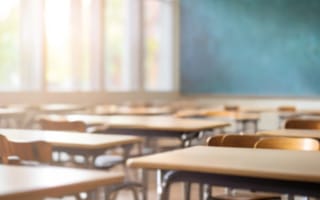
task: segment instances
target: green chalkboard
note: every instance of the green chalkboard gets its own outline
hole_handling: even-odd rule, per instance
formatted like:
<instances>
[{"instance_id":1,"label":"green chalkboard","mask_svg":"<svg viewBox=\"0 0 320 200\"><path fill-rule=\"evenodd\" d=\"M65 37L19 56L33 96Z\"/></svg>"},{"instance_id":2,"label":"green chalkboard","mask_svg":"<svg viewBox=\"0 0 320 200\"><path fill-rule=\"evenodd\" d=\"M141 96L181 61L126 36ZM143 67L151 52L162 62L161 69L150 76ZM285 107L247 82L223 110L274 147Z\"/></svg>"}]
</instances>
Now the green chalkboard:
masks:
<instances>
[{"instance_id":1,"label":"green chalkboard","mask_svg":"<svg viewBox=\"0 0 320 200\"><path fill-rule=\"evenodd\" d=\"M320 0L180 0L181 9L180 54L181 64L181 90L183 94L203 93L241 95L274 96L320 96Z\"/></svg>"}]
</instances>

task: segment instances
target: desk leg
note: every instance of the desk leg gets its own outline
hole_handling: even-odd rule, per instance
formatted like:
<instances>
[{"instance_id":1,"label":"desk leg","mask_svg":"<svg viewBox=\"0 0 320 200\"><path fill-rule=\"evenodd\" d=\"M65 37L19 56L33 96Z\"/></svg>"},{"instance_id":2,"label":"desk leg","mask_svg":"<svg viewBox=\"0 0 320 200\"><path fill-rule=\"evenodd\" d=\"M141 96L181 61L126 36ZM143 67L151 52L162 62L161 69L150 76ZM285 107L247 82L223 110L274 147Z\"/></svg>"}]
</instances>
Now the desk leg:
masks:
<instances>
[{"instance_id":1,"label":"desk leg","mask_svg":"<svg viewBox=\"0 0 320 200\"><path fill-rule=\"evenodd\" d=\"M186 200L190 200L190 199L191 191L190 193L191 189L191 182L184 182L184 199Z\"/></svg>"},{"instance_id":2,"label":"desk leg","mask_svg":"<svg viewBox=\"0 0 320 200\"><path fill-rule=\"evenodd\" d=\"M236 126L236 132L239 133L244 132L244 122L242 121L237 121L235 122Z\"/></svg>"},{"instance_id":3,"label":"desk leg","mask_svg":"<svg viewBox=\"0 0 320 200\"><path fill-rule=\"evenodd\" d=\"M158 169L156 172L156 186L157 196L157 200L161 200L162 198L162 194L163 190L162 186L163 172L163 171Z\"/></svg>"},{"instance_id":4,"label":"desk leg","mask_svg":"<svg viewBox=\"0 0 320 200\"><path fill-rule=\"evenodd\" d=\"M168 200L169 198L170 188L172 183L176 182L175 180L182 182L178 180L180 176L176 171L168 171L164 173L164 171L158 170L157 171L157 179L157 185L159 189L157 195L158 193L157 199L160 200ZM189 184L192 182L188 180L181 180L184 181L188 181L188 185ZM190 197L188 194L188 198ZM159 174L159 179L158 177ZM160 179L161 176L161 181ZM188 191L190 191L189 189Z\"/></svg>"},{"instance_id":5,"label":"desk leg","mask_svg":"<svg viewBox=\"0 0 320 200\"><path fill-rule=\"evenodd\" d=\"M190 133L183 133L180 138L180 139L182 142L182 148L189 147L191 146L191 143L193 139L198 138L199 132L194 132Z\"/></svg>"},{"instance_id":6,"label":"desk leg","mask_svg":"<svg viewBox=\"0 0 320 200\"><path fill-rule=\"evenodd\" d=\"M143 185L142 192L142 200L147 200L148 198L148 185L149 181L148 176L148 170L144 169L141 169L142 177L141 176L142 182L142 187Z\"/></svg>"},{"instance_id":7,"label":"desk leg","mask_svg":"<svg viewBox=\"0 0 320 200\"><path fill-rule=\"evenodd\" d=\"M254 123L254 132L256 133L258 130L258 121L256 120L252 123Z\"/></svg>"},{"instance_id":8,"label":"desk leg","mask_svg":"<svg viewBox=\"0 0 320 200\"><path fill-rule=\"evenodd\" d=\"M98 196L99 198L98 192L99 194L98 189L96 189L94 190L88 191L88 192L87 196L88 194L87 199L90 200L98 200L99 199Z\"/></svg>"}]
</instances>

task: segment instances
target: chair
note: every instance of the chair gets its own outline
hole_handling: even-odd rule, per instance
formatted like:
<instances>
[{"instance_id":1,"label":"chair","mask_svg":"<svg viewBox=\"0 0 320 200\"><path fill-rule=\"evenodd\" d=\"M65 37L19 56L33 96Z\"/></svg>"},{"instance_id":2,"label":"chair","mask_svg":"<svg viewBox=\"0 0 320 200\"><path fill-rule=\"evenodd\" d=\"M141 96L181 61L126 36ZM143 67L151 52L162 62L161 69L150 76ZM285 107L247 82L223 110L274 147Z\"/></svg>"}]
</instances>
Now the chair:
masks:
<instances>
[{"instance_id":1,"label":"chair","mask_svg":"<svg viewBox=\"0 0 320 200\"><path fill-rule=\"evenodd\" d=\"M45 119L41 119L40 118L39 123L42 129L47 130L58 130L69 131L86 132L87 127L86 124L80 121L65 121L61 120L57 121Z\"/></svg>"},{"instance_id":2,"label":"chair","mask_svg":"<svg viewBox=\"0 0 320 200\"><path fill-rule=\"evenodd\" d=\"M40 119L39 122L41 129L46 130L67 131L74 131L82 133L88 132L87 127L85 123L81 121L74 121L58 120ZM124 162L122 156L112 155L100 155L95 158L94 163L94 167L96 168L103 169L107 169L111 168L116 165L120 164ZM84 163L83 159L76 159L80 157L74 157L74 160L73 160L75 164L84 164ZM68 159L63 159L64 162Z\"/></svg>"},{"instance_id":3,"label":"chair","mask_svg":"<svg viewBox=\"0 0 320 200\"><path fill-rule=\"evenodd\" d=\"M1 135L0 136L0 163L3 164L7 164L9 163L9 159L8 159L11 154L12 156L12 152L11 147L9 143L9 142L5 136Z\"/></svg>"},{"instance_id":4,"label":"chair","mask_svg":"<svg viewBox=\"0 0 320 200\"><path fill-rule=\"evenodd\" d=\"M250 148L254 147L254 144L261 139L261 136L255 135L226 135L221 142L221 146L230 147L239 147Z\"/></svg>"},{"instance_id":5,"label":"chair","mask_svg":"<svg viewBox=\"0 0 320 200\"><path fill-rule=\"evenodd\" d=\"M278 111L283 112L295 112L296 111L296 107L294 106L287 105L283 105L278 107Z\"/></svg>"},{"instance_id":6,"label":"chair","mask_svg":"<svg viewBox=\"0 0 320 200\"><path fill-rule=\"evenodd\" d=\"M225 134L218 134L207 138L206 142L208 146L221 146L222 144L222 142L224 138L224 137L228 136Z\"/></svg>"},{"instance_id":7,"label":"chair","mask_svg":"<svg viewBox=\"0 0 320 200\"><path fill-rule=\"evenodd\" d=\"M47 164L51 164L52 160L52 148L51 144L44 141L40 141L20 142L15 142L11 141L10 143L11 149L11 154L18 157L19 163L20 164Z\"/></svg>"},{"instance_id":8,"label":"chair","mask_svg":"<svg viewBox=\"0 0 320 200\"><path fill-rule=\"evenodd\" d=\"M227 111L231 111L236 112L240 111L240 107L237 105L224 105L224 110Z\"/></svg>"},{"instance_id":9,"label":"chair","mask_svg":"<svg viewBox=\"0 0 320 200\"><path fill-rule=\"evenodd\" d=\"M285 123L284 127L287 129L308 129L319 130L320 128L320 120L314 119L288 119Z\"/></svg>"},{"instance_id":10,"label":"chair","mask_svg":"<svg viewBox=\"0 0 320 200\"><path fill-rule=\"evenodd\" d=\"M210 146L217 146L232 147L236 147L253 148L256 142L262 138L262 136L256 135L250 135L228 134L219 134L221 135L216 135L208 138L207 141L207 145Z\"/></svg>"},{"instance_id":11,"label":"chair","mask_svg":"<svg viewBox=\"0 0 320 200\"><path fill-rule=\"evenodd\" d=\"M309 138L300 138L280 137L267 137L260 140L255 144L254 148L276 149L292 150L313 151L318 151L319 149L319 143L317 140ZM294 199L293 195L289 195L287 199Z\"/></svg>"},{"instance_id":12,"label":"chair","mask_svg":"<svg viewBox=\"0 0 320 200\"><path fill-rule=\"evenodd\" d=\"M1 135L0 136L0 146L1 144L0 151L1 163L6 164L25 164L30 162L30 161L38 163L43 163L50 164L52 160L52 149L51 144L48 143L44 141L19 142L9 141L5 136Z\"/></svg>"},{"instance_id":13,"label":"chair","mask_svg":"<svg viewBox=\"0 0 320 200\"><path fill-rule=\"evenodd\" d=\"M29 165L34 166L51 164L52 162L52 147L50 143L43 141L18 142L10 141L4 136L0 135L0 139L1 147L0 151L1 153L5 150L8 162L7 162L3 164L25 165ZM79 195L77 194L72 194L77 198L75 199L80 199ZM62 197L58 197L59 199Z\"/></svg>"},{"instance_id":14,"label":"chair","mask_svg":"<svg viewBox=\"0 0 320 200\"><path fill-rule=\"evenodd\" d=\"M208 138L207 143L208 146L222 146L227 147L248 148L253 148L257 142L261 140L263 136L253 135L246 135L227 134L223 135L219 135ZM277 199L281 199L280 195L276 194L268 193L256 192L245 191L239 192L241 191L237 190L227 188L227 193L222 195L210 196L211 192L211 186L209 186L206 196L208 196L208 199L223 200L258 200Z\"/></svg>"},{"instance_id":15,"label":"chair","mask_svg":"<svg viewBox=\"0 0 320 200\"><path fill-rule=\"evenodd\" d=\"M279 127L283 127L284 124L286 120L291 119L295 117L296 117L296 110L297 110L295 106L286 105L282 105L277 108L277 110L279 113Z\"/></svg>"},{"instance_id":16,"label":"chair","mask_svg":"<svg viewBox=\"0 0 320 200\"><path fill-rule=\"evenodd\" d=\"M42 118L39 120L39 124L42 130L52 130L71 131L84 132L97 133L105 130L109 127L105 124L99 125L96 125L88 127L87 126L84 122L80 121L68 121L62 118L55 120L54 120Z\"/></svg>"},{"instance_id":17,"label":"chair","mask_svg":"<svg viewBox=\"0 0 320 200\"><path fill-rule=\"evenodd\" d=\"M259 140L254 146L254 148L258 148L275 149L284 149L293 150L312 151L318 151L319 149L319 143L317 140L309 138L300 138L280 137L267 137Z\"/></svg>"},{"instance_id":18,"label":"chair","mask_svg":"<svg viewBox=\"0 0 320 200\"><path fill-rule=\"evenodd\" d=\"M87 127L85 123L81 121L52 120L46 119L40 119L39 121L40 127L44 130L70 131L85 132L87 131ZM125 161L122 156L113 155L109 155L105 154L106 155L100 155L95 158L93 162L94 162L93 166L97 169L109 169L119 164L124 164ZM125 183L118 185L113 186L112 188L109 188L106 190L107 200L111 194L125 188L130 189L133 193L134 199L136 200L138 199L138 195L136 189L135 191L135 187L142 187L141 184L135 182L127 181ZM90 126L91 130L95 130L95 131L92 132L99 132L97 130L101 129L100 125L99 127L98 125L97 129L93 129L91 128L95 128ZM103 126L102 127L103 130L107 127Z\"/></svg>"}]
</instances>

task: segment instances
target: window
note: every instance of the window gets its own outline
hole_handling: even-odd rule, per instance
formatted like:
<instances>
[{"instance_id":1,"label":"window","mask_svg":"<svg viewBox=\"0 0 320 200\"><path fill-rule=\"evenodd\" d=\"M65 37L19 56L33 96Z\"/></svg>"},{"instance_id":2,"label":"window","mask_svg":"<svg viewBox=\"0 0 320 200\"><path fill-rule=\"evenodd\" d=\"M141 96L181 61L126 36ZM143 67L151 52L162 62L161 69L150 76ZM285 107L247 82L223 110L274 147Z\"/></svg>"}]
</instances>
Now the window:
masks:
<instances>
[{"instance_id":1,"label":"window","mask_svg":"<svg viewBox=\"0 0 320 200\"><path fill-rule=\"evenodd\" d=\"M21 85L19 78L20 70L19 64L20 66L20 26L19 28L20 20L20 14L19 10L20 6L18 0L11 0L9 1L1 1L0 12L0 73L0 89L3 91L14 90L18 90Z\"/></svg>"},{"instance_id":2,"label":"window","mask_svg":"<svg viewBox=\"0 0 320 200\"><path fill-rule=\"evenodd\" d=\"M175 45L173 25L174 25L175 0L142 0L138 1L126 0L14 0L8 1L0 0L0 91L27 91L56 92L89 92L93 91L122 92L175 91L174 78L175 69L173 64L176 57L173 50Z\"/></svg>"},{"instance_id":3,"label":"window","mask_svg":"<svg viewBox=\"0 0 320 200\"><path fill-rule=\"evenodd\" d=\"M67 0L45 0L45 23L46 61L45 59L47 88L50 91L84 91L89 89L89 60L90 56L89 47L89 28L90 6L91 1Z\"/></svg>"},{"instance_id":4,"label":"window","mask_svg":"<svg viewBox=\"0 0 320 200\"><path fill-rule=\"evenodd\" d=\"M105 85L108 90L115 91L126 91L130 90L130 75L128 69L130 66L126 64L125 51L125 35L127 30L126 26L128 22L127 19L126 14L127 1L123 0L105 0L105 32L104 30L105 37L105 75Z\"/></svg>"},{"instance_id":5,"label":"window","mask_svg":"<svg viewBox=\"0 0 320 200\"><path fill-rule=\"evenodd\" d=\"M165 91L170 91L173 87L173 82L172 80L173 74L171 70L173 69L171 58L172 52L172 46L171 42L172 32L171 22L172 20L171 11L174 1L145 0L144 3L144 49L145 54L144 61L144 88L147 90L158 91L156 90Z\"/></svg>"}]
</instances>

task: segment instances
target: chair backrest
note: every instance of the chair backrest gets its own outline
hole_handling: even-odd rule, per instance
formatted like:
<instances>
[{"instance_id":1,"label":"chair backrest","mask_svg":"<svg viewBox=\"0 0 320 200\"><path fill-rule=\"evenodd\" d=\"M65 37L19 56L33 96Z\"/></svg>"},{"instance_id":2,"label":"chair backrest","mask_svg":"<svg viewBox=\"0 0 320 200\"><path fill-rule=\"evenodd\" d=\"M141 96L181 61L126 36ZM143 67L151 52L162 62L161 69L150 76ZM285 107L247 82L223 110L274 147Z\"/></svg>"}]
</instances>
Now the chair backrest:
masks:
<instances>
[{"instance_id":1,"label":"chair backrest","mask_svg":"<svg viewBox=\"0 0 320 200\"><path fill-rule=\"evenodd\" d=\"M42 163L50 163L52 160L52 148L51 144L44 141L33 141L31 142L11 142L11 144L12 154L16 156L22 161L22 160L27 161L36 161Z\"/></svg>"},{"instance_id":2,"label":"chair backrest","mask_svg":"<svg viewBox=\"0 0 320 200\"><path fill-rule=\"evenodd\" d=\"M206 142L208 146L222 146L222 142L223 138L227 135L225 134L219 134L217 135L212 136L208 138L207 138Z\"/></svg>"},{"instance_id":3,"label":"chair backrest","mask_svg":"<svg viewBox=\"0 0 320 200\"><path fill-rule=\"evenodd\" d=\"M278 109L278 111L285 112L295 112L296 111L296 107L294 106L286 105L282 105L284 106L279 106Z\"/></svg>"},{"instance_id":4,"label":"chair backrest","mask_svg":"<svg viewBox=\"0 0 320 200\"><path fill-rule=\"evenodd\" d=\"M232 147L236 147L253 148L256 142L262 138L262 136L256 135L247 135L225 134L223 135L219 135L213 136L207 139L207 145L210 146L219 146Z\"/></svg>"},{"instance_id":5,"label":"chair backrest","mask_svg":"<svg viewBox=\"0 0 320 200\"><path fill-rule=\"evenodd\" d=\"M2 135L0 135L0 163L4 164L8 164L8 157L12 155L12 151L10 143L6 137Z\"/></svg>"},{"instance_id":6,"label":"chair backrest","mask_svg":"<svg viewBox=\"0 0 320 200\"><path fill-rule=\"evenodd\" d=\"M288 119L285 123L284 127L288 129L312 129L316 130L320 129L320 120L314 119Z\"/></svg>"},{"instance_id":7,"label":"chair backrest","mask_svg":"<svg viewBox=\"0 0 320 200\"><path fill-rule=\"evenodd\" d=\"M227 111L234 111L235 112L240 111L240 107L237 105L224 105L224 110Z\"/></svg>"},{"instance_id":8,"label":"chair backrest","mask_svg":"<svg viewBox=\"0 0 320 200\"><path fill-rule=\"evenodd\" d=\"M312 151L318 151L319 149L319 143L317 140L309 138L299 138L281 137L264 137L266 138L262 138L258 141L256 143L254 147L257 148L279 149L297 150Z\"/></svg>"},{"instance_id":9,"label":"chair backrest","mask_svg":"<svg viewBox=\"0 0 320 200\"><path fill-rule=\"evenodd\" d=\"M76 121L56 120L40 119L39 122L41 129L46 130L56 130L67 131L71 131L86 132L86 130L87 128L85 123L81 121Z\"/></svg>"},{"instance_id":10,"label":"chair backrest","mask_svg":"<svg viewBox=\"0 0 320 200\"><path fill-rule=\"evenodd\" d=\"M223 110L210 110L203 112L206 114L204 115L215 117L228 117L233 116L237 113L233 111Z\"/></svg>"},{"instance_id":11,"label":"chair backrest","mask_svg":"<svg viewBox=\"0 0 320 200\"><path fill-rule=\"evenodd\" d=\"M240 147L249 148L253 148L256 142L260 140L262 137L263 136L255 135L227 135L223 138L222 142L222 146L233 147Z\"/></svg>"}]
</instances>

